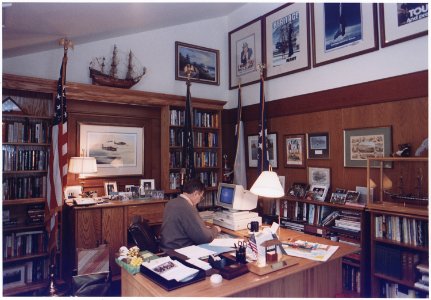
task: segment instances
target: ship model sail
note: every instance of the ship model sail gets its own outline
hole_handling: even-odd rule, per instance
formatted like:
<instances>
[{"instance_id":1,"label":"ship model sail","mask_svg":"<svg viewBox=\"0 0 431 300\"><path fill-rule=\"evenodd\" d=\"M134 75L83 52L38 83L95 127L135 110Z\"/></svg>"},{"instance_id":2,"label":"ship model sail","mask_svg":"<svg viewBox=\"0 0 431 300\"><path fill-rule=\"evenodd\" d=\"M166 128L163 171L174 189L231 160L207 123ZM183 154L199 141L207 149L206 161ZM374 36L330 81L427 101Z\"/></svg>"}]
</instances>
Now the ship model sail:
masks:
<instances>
[{"instance_id":1,"label":"ship model sail","mask_svg":"<svg viewBox=\"0 0 431 300\"><path fill-rule=\"evenodd\" d=\"M132 51L129 52L127 61L127 65L124 69L119 63L120 60L117 47L114 45L109 71L105 70L106 62L105 57L98 57L92 60L89 67L90 73L90 78L92 78L92 84L121 88L130 88L134 85L139 82L146 72L146 68L142 66L132 53ZM119 73L124 75L122 79L119 74Z\"/></svg>"}]
</instances>

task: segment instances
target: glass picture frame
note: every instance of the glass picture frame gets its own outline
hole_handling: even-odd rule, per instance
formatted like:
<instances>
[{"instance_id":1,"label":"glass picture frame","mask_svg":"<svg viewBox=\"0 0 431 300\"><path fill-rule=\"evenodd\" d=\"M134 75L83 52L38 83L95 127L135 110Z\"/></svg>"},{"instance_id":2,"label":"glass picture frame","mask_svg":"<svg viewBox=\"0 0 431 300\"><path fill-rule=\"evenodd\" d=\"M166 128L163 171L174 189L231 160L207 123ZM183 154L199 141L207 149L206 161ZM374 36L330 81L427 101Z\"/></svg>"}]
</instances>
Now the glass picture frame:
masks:
<instances>
[{"instance_id":1,"label":"glass picture frame","mask_svg":"<svg viewBox=\"0 0 431 300\"><path fill-rule=\"evenodd\" d=\"M284 135L284 166L290 168L305 168L305 134L291 134L289 135Z\"/></svg>"},{"instance_id":2,"label":"glass picture frame","mask_svg":"<svg viewBox=\"0 0 431 300\"><path fill-rule=\"evenodd\" d=\"M307 158L310 159L329 159L330 149L330 145L329 134L330 133L327 132L323 133L307 133Z\"/></svg>"}]
</instances>

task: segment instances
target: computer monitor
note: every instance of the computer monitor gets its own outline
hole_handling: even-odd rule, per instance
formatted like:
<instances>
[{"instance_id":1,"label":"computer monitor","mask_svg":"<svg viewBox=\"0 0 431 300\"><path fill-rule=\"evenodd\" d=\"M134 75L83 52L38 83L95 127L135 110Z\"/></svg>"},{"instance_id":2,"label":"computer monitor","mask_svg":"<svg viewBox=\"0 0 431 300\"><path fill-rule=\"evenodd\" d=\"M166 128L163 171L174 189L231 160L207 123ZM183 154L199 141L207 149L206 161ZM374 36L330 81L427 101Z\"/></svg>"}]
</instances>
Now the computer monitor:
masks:
<instances>
[{"instance_id":1,"label":"computer monitor","mask_svg":"<svg viewBox=\"0 0 431 300\"><path fill-rule=\"evenodd\" d=\"M234 211L247 210L251 210L256 208L257 204L258 196L254 194L249 191L244 189L242 185L231 184L225 183L219 183L217 196L216 200L215 205Z\"/></svg>"}]
</instances>

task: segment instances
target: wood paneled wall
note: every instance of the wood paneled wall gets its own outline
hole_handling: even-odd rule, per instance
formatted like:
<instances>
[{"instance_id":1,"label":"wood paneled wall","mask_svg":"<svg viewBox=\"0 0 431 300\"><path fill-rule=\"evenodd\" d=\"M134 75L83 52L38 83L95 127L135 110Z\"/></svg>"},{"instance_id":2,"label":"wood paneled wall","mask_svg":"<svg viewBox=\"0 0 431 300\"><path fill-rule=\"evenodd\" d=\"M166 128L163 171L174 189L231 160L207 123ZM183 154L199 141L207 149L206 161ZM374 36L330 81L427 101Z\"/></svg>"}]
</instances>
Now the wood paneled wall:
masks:
<instances>
[{"instance_id":1,"label":"wood paneled wall","mask_svg":"<svg viewBox=\"0 0 431 300\"><path fill-rule=\"evenodd\" d=\"M278 168L274 170L280 175L286 176L286 189L294 182L307 182L307 167L323 167L331 169L331 186L340 188L353 189L357 186L366 186L366 168L344 168L344 153L343 130L347 129L392 126L392 150L396 150L398 144L411 142L413 153L428 135L428 72L425 71L382 80L284 99L267 102L267 121L269 133L277 133L277 142ZM318 132L329 132L330 146L330 159L306 159L306 168L284 168L285 150L284 135L293 134L320 133ZM228 155L229 166L233 167L234 153L234 125L236 118L236 109L223 111L223 153ZM246 144L247 146L247 136L257 134L258 130L258 104L243 108L243 115ZM257 177L257 168L247 168L247 182L249 189Z\"/></svg>"}]
</instances>

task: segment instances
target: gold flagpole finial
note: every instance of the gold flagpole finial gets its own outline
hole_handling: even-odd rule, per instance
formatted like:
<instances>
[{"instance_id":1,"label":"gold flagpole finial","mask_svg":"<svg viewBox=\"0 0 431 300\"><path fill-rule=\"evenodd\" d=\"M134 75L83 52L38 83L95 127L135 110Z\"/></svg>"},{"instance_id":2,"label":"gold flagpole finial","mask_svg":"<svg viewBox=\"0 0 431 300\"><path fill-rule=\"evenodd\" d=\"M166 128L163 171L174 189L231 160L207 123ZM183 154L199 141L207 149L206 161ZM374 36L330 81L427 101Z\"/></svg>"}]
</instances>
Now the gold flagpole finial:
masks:
<instances>
[{"instance_id":1,"label":"gold flagpole finial","mask_svg":"<svg viewBox=\"0 0 431 300\"><path fill-rule=\"evenodd\" d=\"M191 75L192 73L196 72L196 70L194 66L190 64L188 64L184 67L184 71L187 76L187 81L190 81Z\"/></svg>"},{"instance_id":2,"label":"gold flagpole finial","mask_svg":"<svg viewBox=\"0 0 431 300\"><path fill-rule=\"evenodd\" d=\"M61 38L59 41L59 45L63 46L65 51L69 50L68 49L68 48L72 48L73 50L74 46L74 45L72 41L67 39L68 38Z\"/></svg>"}]
</instances>

